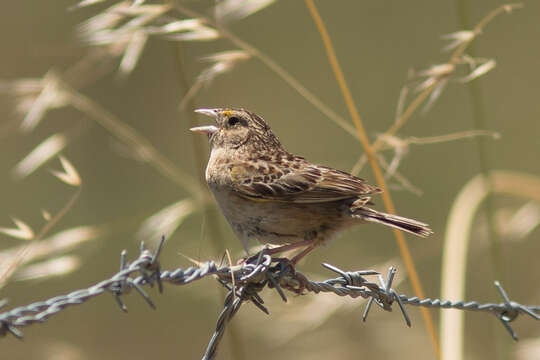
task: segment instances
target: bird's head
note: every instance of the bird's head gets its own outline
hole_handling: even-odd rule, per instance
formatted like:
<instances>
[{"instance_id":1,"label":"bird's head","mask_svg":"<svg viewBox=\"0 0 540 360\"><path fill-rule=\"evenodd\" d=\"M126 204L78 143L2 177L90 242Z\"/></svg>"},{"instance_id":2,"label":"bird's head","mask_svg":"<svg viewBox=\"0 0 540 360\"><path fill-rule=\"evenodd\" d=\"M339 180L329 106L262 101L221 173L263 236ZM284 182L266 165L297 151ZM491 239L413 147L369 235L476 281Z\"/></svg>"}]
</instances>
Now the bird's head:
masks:
<instances>
[{"instance_id":1,"label":"bird's head","mask_svg":"<svg viewBox=\"0 0 540 360\"><path fill-rule=\"evenodd\" d=\"M213 109L198 109L194 111L214 118L217 124L191 128L190 130L199 133L207 134L211 145L212 149L220 148L227 149L244 149L252 150L281 148L279 141L270 128L262 118L255 114L244 109L232 108L217 108Z\"/></svg>"}]
</instances>

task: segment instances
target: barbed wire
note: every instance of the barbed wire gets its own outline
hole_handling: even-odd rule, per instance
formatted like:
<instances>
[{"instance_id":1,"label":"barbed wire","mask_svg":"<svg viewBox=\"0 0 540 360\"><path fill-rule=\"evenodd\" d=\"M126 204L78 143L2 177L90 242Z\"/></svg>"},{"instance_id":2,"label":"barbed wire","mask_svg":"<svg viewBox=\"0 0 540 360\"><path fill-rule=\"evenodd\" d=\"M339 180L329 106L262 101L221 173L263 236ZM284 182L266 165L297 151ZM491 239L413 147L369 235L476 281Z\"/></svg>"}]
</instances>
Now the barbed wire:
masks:
<instances>
[{"instance_id":1,"label":"barbed wire","mask_svg":"<svg viewBox=\"0 0 540 360\"><path fill-rule=\"evenodd\" d=\"M158 261L164 242L163 238L155 252L146 249L142 242L139 257L131 262L127 262L126 250L121 253L120 270L110 278L85 289L78 290L61 296L19 307L0 313L0 337L9 333L18 338L24 337L20 328L39 322L44 322L50 317L71 306L83 304L90 299L105 293L111 293L123 311L128 311L121 298L135 289L153 309L155 306L143 288L145 286L157 286L161 294L164 282L175 285L186 285L211 275L229 290L224 302L223 309L218 318L216 327L202 360L214 359L221 339L229 322L244 302L249 301L265 313L269 313L258 293L266 287L275 289L284 301L288 301L284 290L298 294L326 292L354 298L361 297L368 300L363 316L364 322L374 302L386 311L392 311L392 305L397 302L406 323L410 328L411 322L404 305L486 312L494 315L498 318L515 341L519 338L509 324L523 314L540 321L540 306L526 306L510 300L502 286L498 282L494 282L503 299L503 303L486 303L455 301L443 301L439 299L421 299L397 293L391 286L397 269L390 267L386 280L377 272L371 270L348 272L328 264L322 264L326 268L336 273L339 277L319 282L310 280L295 269L288 259L271 257L265 249L236 266L219 266L213 261L201 263L198 267L180 268L173 270L162 270ZM378 276L379 284L367 280L364 276ZM0 301L0 308L6 305L7 301Z\"/></svg>"}]
</instances>

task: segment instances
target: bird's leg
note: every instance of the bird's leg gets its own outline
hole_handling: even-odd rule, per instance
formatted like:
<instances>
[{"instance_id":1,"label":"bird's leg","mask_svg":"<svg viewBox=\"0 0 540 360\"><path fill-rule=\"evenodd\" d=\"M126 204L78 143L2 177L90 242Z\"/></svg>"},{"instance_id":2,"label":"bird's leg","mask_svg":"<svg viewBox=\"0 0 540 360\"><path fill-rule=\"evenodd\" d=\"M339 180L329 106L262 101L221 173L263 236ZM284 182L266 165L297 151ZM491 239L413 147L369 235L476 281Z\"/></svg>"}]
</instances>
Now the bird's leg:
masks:
<instances>
[{"instance_id":1,"label":"bird's leg","mask_svg":"<svg viewBox=\"0 0 540 360\"><path fill-rule=\"evenodd\" d=\"M273 248L267 250L267 254L271 255L284 252L311 245L313 242L313 240L304 240L302 241L289 244L283 245Z\"/></svg>"},{"instance_id":2,"label":"bird's leg","mask_svg":"<svg viewBox=\"0 0 540 360\"><path fill-rule=\"evenodd\" d=\"M316 243L311 240L309 245L299 253L292 258L291 261L293 265L296 265L304 256L308 255L311 251L317 247L317 243Z\"/></svg>"},{"instance_id":3,"label":"bird's leg","mask_svg":"<svg viewBox=\"0 0 540 360\"><path fill-rule=\"evenodd\" d=\"M283 245L272 248L268 248L268 244L265 249L260 251L250 256L246 249L247 256L241 259L237 263L237 265L247 262L251 259L257 259L263 250L267 255L273 256L273 255L292 250L302 247L307 246L313 241L311 240L304 240L299 242L288 244Z\"/></svg>"}]
</instances>

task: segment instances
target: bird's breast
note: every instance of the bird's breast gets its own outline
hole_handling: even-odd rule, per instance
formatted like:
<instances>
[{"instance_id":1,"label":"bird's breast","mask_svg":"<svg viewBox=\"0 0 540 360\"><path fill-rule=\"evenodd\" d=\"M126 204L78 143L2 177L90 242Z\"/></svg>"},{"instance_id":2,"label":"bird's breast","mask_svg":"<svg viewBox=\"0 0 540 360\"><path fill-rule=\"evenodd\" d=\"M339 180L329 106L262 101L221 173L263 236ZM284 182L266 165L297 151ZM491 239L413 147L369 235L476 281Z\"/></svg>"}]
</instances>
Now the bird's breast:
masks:
<instances>
[{"instance_id":1,"label":"bird's breast","mask_svg":"<svg viewBox=\"0 0 540 360\"><path fill-rule=\"evenodd\" d=\"M207 182L210 188L214 192L221 187L225 187L230 184L230 177L229 173L228 168L231 162L231 157L227 155L225 151L221 149L213 149L210 156L206 169L205 176Z\"/></svg>"}]
</instances>

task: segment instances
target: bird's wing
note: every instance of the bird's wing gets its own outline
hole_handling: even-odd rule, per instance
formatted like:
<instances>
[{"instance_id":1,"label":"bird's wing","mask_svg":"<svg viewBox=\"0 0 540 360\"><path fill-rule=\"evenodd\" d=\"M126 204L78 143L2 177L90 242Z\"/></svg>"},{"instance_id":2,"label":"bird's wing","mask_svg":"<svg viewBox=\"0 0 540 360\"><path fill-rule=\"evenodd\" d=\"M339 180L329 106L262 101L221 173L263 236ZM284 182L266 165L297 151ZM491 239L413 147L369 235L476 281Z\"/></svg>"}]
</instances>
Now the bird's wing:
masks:
<instances>
[{"instance_id":1,"label":"bird's wing","mask_svg":"<svg viewBox=\"0 0 540 360\"><path fill-rule=\"evenodd\" d=\"M247 166L240 164L232 165L229 170L233 181L233 188L239 195L247 198L271 201L277 201L301 203L319 203L359 197L382 192L379 188L368 184L364 180L351 175L345 172L322 166L310 164L302 158L297 157L292 161L277 164L265 162L264 166L260 164Z\"/></svg>"}]
</instances>

